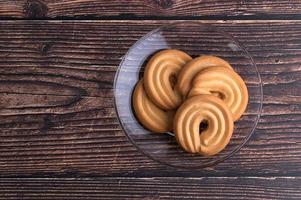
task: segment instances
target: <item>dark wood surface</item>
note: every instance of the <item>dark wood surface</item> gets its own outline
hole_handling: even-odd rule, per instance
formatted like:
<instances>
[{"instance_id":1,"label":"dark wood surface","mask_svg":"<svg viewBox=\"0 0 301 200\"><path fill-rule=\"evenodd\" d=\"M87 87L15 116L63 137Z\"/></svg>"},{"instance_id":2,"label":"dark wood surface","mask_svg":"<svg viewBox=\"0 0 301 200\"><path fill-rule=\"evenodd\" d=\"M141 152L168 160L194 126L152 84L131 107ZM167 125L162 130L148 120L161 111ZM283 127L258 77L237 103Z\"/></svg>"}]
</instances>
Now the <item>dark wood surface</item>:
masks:
<instances>
[{"instance_id":1,"label":"dark wood surface","mask_svg":"<svg viewBox=\"0 0 301 200\"><path fill-rule=\"evenodd\" d=\"M170 199L171 196L174 199L240 199L300 199L301 194L300 187L300 178L285 177L277 178L273 177L267 178L250 177L250 178L243 177L237 178L225 177L213 178L180 178L171 177L167 178L97 178L91 179L87 178L83 179L78 178L50 179L33 178L27 179L0 179L0 190L1 194L0 199L6 200L13 199L48 199L125 199Z\"/></svg>"},{"instance_id":2,"label":"dark wood surface","mask_svg":"<svg viewBox=\"0 0 301 200\"><path fill-rule=\"evenodd\" d=\"M301 15L301 2L296 0L262 1L176 1L172 0L156 1L95 1L89 0L65 1L20 0L14 1L0 0L0 62L0 199L159 199L184 198L259 199L301 199ZM181 170L167 167L154 162L137 151L125 136L118 122L114 106L113 83L117 67L130 46L146 33L154 28L179 19L201 20L200 22L212 24L229 32L239 40L253 56L262 78L264 95L262 116L255 132L250 141L236 154L230 159L216 166L200 170Z\"/></svg>"},{"instance_id":3,"label":"dark wood surface","mask_svg":"<svg viewBox=\"0 0 301 200\"><path fill-rule=\"evenodd\" d=\"M137 18L142 19L148 17L169 17L173 18L202 17L208 17L223 18L227 17L242 18L260 18L264 19L271 18L295 18L301 16L301 4L300 0L239 0L241 1L233 0L191 0L187 1L183 0L136 0L126 1L114 0L110 1L88 0L78 0L74 1L70 0L0 0L0 18L70 18L74 17L81 18L97 18L116 17L121 19L128 18Z\"/></svg>"},{"instance_id":4,"label":"dark wood surface","mask_svg":"<svg viewBox=\"0 0 301 200\"><path fill-rule=\"evenodd\" d=\"M170 169L158 164L139 153L126 138L118 123L113 101L113 82L116 69L122 57L133 43L144 34L153 28L168 21L87 21L2 21L0 28L0 75L1 79L0 92L0 125L1 129L0 154L0 176L5 177L34 176L114 176L175 176L204 176L269 175L284 175L295 176L301 173L301 134L301 70L300 66L301 52L300 46L301 30L299 21L267 21L263 22L251 21L229 21L225 22L207 21L230 32L247 48L254 57L263 80L264 98L262 116L252 140L231 159L215 167L204 170L192 171Z\"/></svg>"}]
</instances>

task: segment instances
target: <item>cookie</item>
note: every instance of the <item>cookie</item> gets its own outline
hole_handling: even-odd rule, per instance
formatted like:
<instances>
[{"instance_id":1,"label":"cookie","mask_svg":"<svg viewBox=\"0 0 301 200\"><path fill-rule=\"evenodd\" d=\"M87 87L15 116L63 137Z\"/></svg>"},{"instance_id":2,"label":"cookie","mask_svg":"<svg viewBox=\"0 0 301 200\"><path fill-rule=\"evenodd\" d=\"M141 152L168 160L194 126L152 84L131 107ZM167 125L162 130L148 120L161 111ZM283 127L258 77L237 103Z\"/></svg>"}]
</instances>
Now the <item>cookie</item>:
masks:
<instances>
[{"instance_id":1,"label":"cookie","mask_svg":"<svg viewBox=\"0 0 301 200\"><path fill-rule=\"evenodd\" d=\"M173 111L168 111L168 112L163 110L154 104L148 97L145 92L144 87L143 79L141 79L136 86L132 98L134 111L136 116L141 124L146 128L154 132L161 133L172 131L173 127L173 120L175 112Z\"/></svg>"},{"instance_id":2,"label":"cookie","mask_svg":"<svg viewBox=\"0 0 301 200\"><path fill-rule=\"evenodd\" d=\"M145 69L144 76L144 86L147 94L152 101L159 107L166 110L176 109L182 102L182 98L178 91L174 87L176 83L178 74L182 68L186 63L192 59L189 55L181 51L172 49L163 50L155 54L150 60L147 64Z\"/></svg>"},{"instance_id":3,"label":"cookie","mask_svg":"<svg viewBox=\"0 0 301 200\"><path fill-rule=\"evenodd\" d=\"M207 156L215 155L219 152L224 149L229 142L233 132L234 123L232 118L232 114L229 109L223 101L216 97L211 95L199 95L194 97L187 99L179 108L176 113L174 120L174 129L177 141L184 150L191 153L198 153ZM200 130L200 124L206 123L208 127L204 130Z\"/></svg>"},{"instance_id":4,"label":"cookie","mask_svg":"<svg viewBox=\"0 0 301 200\"><path fill-rule=\"evenodd\" d=\"M196 74L202 70L209 67L215 66L219 66L227 68L232 69L231 65L227 62L219 57L203 55L192 60L184 66L178 76L177 83L176 87L177 89L183 97L186 97L192 85L192 81Z\"/></svg>"},{"instance_id":5,"label":"cookie","mask_svg":"<svg viewBox=\"0 0 301 200\"><path fill-rule=\"evenodd\" d=\"M189 94L189 97L194 96L201 94L208 94L208 92L222 99L232 112L234 121L238 120L244 112L247 106L248 102L248 91L246 85L240 76L234 71L230 69L223 67L211 67L201 71L201 72L196 75L193 81L192 88Z\"/></svg>"}]
</instances>

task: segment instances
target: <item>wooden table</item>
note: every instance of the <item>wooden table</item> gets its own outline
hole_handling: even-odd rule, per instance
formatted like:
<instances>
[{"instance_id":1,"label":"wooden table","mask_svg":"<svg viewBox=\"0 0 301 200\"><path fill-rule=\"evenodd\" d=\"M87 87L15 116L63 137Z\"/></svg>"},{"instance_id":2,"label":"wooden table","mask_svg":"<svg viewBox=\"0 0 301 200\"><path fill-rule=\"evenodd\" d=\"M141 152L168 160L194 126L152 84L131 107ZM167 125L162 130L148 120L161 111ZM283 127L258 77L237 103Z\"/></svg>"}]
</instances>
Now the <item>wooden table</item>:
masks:
<instances>
[{"instance_id":1,"label":"wooden table","mask_svg":"<svg viewBox=\"0 0 301 200\"><path fill-rule=\"evenodd\" d=\"M87 0L0 0L0 180L0 199L151 199L184 198L261 199L301 199L301 20L301 0L260 1L208 0L189 1L175 0L105 1ZM161 25L176 20L194 20L212 24L224 29L239 40L253 56L262 77L264 98L262 115L255 134L244 148L228 160L214 167L195 171L174 169L158 164L138 152L128 140L119 125L114 107L113 84L115 72L123 56L134 42L150 30Z\"/></svg>"}]
</instances>

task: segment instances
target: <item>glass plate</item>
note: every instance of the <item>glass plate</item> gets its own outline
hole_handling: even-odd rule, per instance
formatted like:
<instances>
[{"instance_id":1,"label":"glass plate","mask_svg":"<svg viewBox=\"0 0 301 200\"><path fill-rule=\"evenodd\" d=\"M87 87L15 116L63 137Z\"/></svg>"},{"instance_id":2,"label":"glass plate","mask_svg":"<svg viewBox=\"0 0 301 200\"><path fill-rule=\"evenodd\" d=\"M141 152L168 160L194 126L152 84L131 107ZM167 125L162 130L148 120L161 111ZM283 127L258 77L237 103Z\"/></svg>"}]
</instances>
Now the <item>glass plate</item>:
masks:
<instances>
[{"instance_id":1,"label":"glass plate","mask_svg":"<svg viewBox=\"0 0 301 200\"><path fill-rule=\"evenodd\" d=\"M231 156L240 149L249 139L253 133L260 117L262 106L262 84L259 72L250 54L229 34L219 29L209 25L205 25L197 22L177 22L160 27L150 32L137 41L128 51L121 62L116 73L114 85L115 105L120 123L125 134L137 149L152 159L166 165L181 168L186 168L193 169L211 166L223 161ZM172 133L164 134L159 134L153 133L145 129L137 120L133 112L132 105L132 94L136 84L143 74L145 65L149 58L155 53L162 49L180 49L193 57L201 55L212 55L220 57L229 62L237 73L241 76L246 83L249 93L249 102L246 110L243 116L236 122L234 132L230 142L225 149L216 155L209 157L205 157L201 155L186 153L177 143L175 138Z\"/></svg>"}]
</instances>

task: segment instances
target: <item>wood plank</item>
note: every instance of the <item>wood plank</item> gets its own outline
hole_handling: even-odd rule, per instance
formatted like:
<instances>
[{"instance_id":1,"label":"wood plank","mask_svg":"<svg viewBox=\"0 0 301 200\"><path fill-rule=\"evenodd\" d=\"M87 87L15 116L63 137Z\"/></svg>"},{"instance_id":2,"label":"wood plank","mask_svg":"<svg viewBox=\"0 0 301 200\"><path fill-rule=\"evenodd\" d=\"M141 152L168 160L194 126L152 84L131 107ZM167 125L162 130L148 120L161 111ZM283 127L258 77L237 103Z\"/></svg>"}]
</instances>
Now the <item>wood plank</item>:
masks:
<instances>
[{"instance_id":1,"label":"wood plank","mask_svg":"<svg viewBox=\"0 0 301 200\"><path fill-rule=\"evenodd\" d=\"M256 177L232 178L226 177L216 178L212 177L204 178L117 178L86 179L75 178L61 179L55 179L51 178L43 179L38 178L26 179L0 179L0 190L1 194L0 199L10 200L11 199L52 199L123 199L211 199L215 198L228 199L301 199L301 190L300 186L301 182L301 177L274 177L268 178Z\"/></svg>"},{"instance_id":2,"label":"wood plank","mask_svg":"<svg viewBox=\"0 0 301 200\"><path fill-rule=\"evenodd\" d=\"M201 21L205 23L211 23L226 30L236 37L253 55L262 76L264 87L264 98L263 113L256 132L251 141L231 159L212 168L192 171L171 169L156 163L138 152L127 139L119 125L114 107L113 86L115 72L123 56L131 45L143 35L152 29L170 21L0 21L0 177L53 176L174 176L207 176L270 175L282 175L295 176L301 174L301 95L301 21Z\"/></svg>"},{"instance_id":3,"label":"wood plank","mask_svg":"<svg viewBox=\"0 0 301 200\"><path fill-rule=\"evenodd\" d=\"M213 1L209 0L191 0L187 1L181 0L138 0L126 1L114 0L110 1L86 0L53 0L49 1L37 0L17 0L13 1L7 0L0 0L0 17L5 18L60 18L64 17L73 18L86 18L113 17L126 17L130 18L149 17L202 17L213 16L221 18L228 17L244 16L247 17L257 16L267 20L267 16L280 18L282 17L286 18L290 16L300 17L301 9L301 2L298 0L277 0L279 1L267 0L262 1L258 0L240 1L231 0L227 1L223 0L217 0Z\"/></svg>"}]
</instances>

